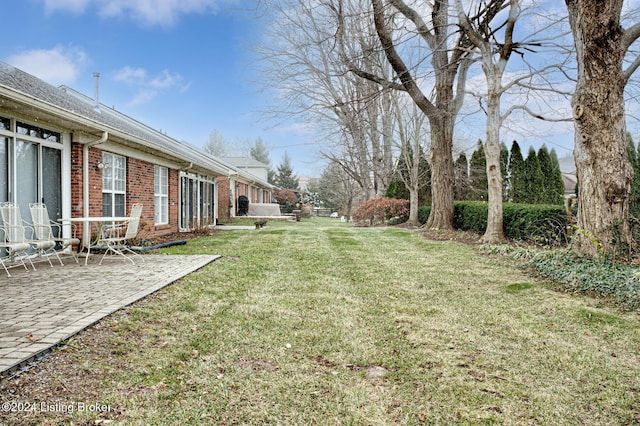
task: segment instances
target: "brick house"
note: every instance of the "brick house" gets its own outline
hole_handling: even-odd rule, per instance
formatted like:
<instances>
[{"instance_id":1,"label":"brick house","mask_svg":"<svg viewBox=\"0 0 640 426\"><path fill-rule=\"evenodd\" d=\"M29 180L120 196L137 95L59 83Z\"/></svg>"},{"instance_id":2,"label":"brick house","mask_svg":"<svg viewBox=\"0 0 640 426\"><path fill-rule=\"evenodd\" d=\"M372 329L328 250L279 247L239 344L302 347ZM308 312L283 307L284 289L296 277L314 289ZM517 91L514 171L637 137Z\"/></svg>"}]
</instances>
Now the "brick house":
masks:
<instances>
[{"instance_id":1,"label":"brick house","mask_svg":"<svg viewBox=\"0 0 640 426\"><path fill-rule=\"evenodd\" d=\"M246 196L251 204L262 204L271 203L273 198L273 191L275 187L268 183L268 174L269 166L249 157L227 157L223 159L233 171L227 178L218 178L219 188L219 217L224 218L237 216L237 201L239 196Z\"/></svg>"},{"instance_id":2,"label":"brick house","mask_svg":"<svg viewBox=\"0 0 640 426\"><path fill-rule=\"evenodd\" d=\"M89 216L127 216L133 203L143 203L141 236L152 238L171 233L215 224L219 210L218 201L220 197L229 201L229 193L218 194L219 182L237 178L250 184L251 190L271 193L272 186L247 175L241 170L188 144L174 139L67 87L54 87L37 78L0 61L0 202L11 201L18 204L25 219L29 220L29 203L44 202L52 219Z\"/></svg>"}]
</instances>

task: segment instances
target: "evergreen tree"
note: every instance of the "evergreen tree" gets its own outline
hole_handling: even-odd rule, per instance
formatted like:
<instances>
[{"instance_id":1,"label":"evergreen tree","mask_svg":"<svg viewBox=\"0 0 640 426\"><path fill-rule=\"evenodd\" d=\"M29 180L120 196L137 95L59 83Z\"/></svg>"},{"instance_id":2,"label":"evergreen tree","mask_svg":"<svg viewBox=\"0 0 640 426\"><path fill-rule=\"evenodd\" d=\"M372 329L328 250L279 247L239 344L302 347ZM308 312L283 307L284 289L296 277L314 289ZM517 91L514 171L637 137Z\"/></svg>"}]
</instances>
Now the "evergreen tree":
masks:
<instances>
[{"instance_id":1,"label":"evergreen tree","mask_svg":"<svg viewBox=\"0 0 640 426\"><path fill-rule=\"evenodd\" d=\"M285 152L282 161L278 167L277 172L275 178L275 185L283 189L299 190L299 181L298 177L293 174L293 171L290 158L287 152Z\"/></svg>"},{"instance_id":2,"label":"evergreen tree","mask_svg":"<svg viewBox=\"0 0 640 426\"><path fill-rule=\"evenodd\" d=\"M419 168L419 179L420 183L419 192L419 206L427 205L431 205L431 166L427 159L424 151L421 147L420 151L419 160L420 167Z\"/></svg>"},{"instance_id":3,"label":"evergreen tree","mask_svg":"<svg viewBox=\"0 0 640 426\"><path fill-rule=\"evenodd\" d=\"M556 151L552 148L550 152L550 156L552 165L552 182L556 196L556 204L564 204L564 198L565 188L559 161Z\"/></svg>"},{"instance_id":4,"label":"evergreen tree","mask_svg":"<svg viewBox=\"0 0 640 426\"><path fill-rule=\"evenodd\" d=\"M524 162L525 177L527 185L525 192L525 203L535 204L540 203L541 197L543 190L543 178L538 157L533 147L530 147L527 157Z\"/></svg>"},{"instance_id":5,"label":"evergreen tree","mask_svg":"<svg viewBox=\"0 0 640 426\"><path fill-rule=\"evenodd\" d=\"M537 156L540 168L542 180L541 181L541 191L539 195L538 202L544 204L555 204L554 190L552 182L553 171L550 154L545 144L538 150Z\"/></svg>"},{"instance_id":6,"label":"evergreen tree","mask_svg":"<svg viewBox=\"0 0 640 426\"><path fill-rule=\"evenodd\" d=\"M636 147L630 132L627 132L628 152L628 156L634 172L630 193L630 207L629 205L630 215L636 218L640 218L640 153L636 150ZM637 149L640 149L640 145L639 145Z\"/></svg>"},{"instance_id":7,"label":"evergreen tree","mask_svg":"<svg viewBox=\"0 0 640 426\"><path fill-rule=\"evenodd\" d=\"M473 153L470 161L469 182L469 194L468 199L473 200L480 200L487 201L488 195L488 185L486 167L486 159L483 146L482 141L478 141L478 147Z\"/></svg>"},{"instance_id":8,"label":"evergreen tree","mask_svg":"<svg viewBox=\"0 0 640 426\"><path fill-rule=\"evenodd\" d=\"M454 200L466 200L468 195L469 178L468 171L468 161L466 156L463 151L456 160L454 164Z\"/></svg>"},{"instance_id":9,"label":"evergreen tree","mask_svg":"<svg viewBox=\"0 0 640 426\"><path fill-rule=\"evenodd\" d=\"M509 155L509 151L506 144L502 143L501 146L500 157L501 173L503 180L502 191L503 197L503 201L507 201L508 199L509 184L508 169Z\"/></svg>"},{"instance_id":10,"label":"evergreen tree","mask_svg":"<svg viewBox=\"0 0 640 426\"><path fill-rule=\"evenodd\" d=\"M266 145L263 141L259 136L255 141L254 145L250 149L250 157L256 160L261 162L266 165L269 166L267 174L268 183L275 184L275 173L271 167L271 161L269 151Z\"/></svg>"},{"instance_id":11,"label":"evergreen tree","mask_svg":"<svg viewBox=\"0 0 640 426\"><path fill-rule=\"evenodd\" d=\"M385 192L385 196L391 198L410 200L410 193L406 183L410 181L410 168L407 162L413 160L413 151L411 146L406 146L406 152L402 152L398 159L394 173L390 182ZM418 193L418 201L419 205L425 205L430 203L431 193L430 178L431 180L431 168L429 163L423 150L420 150L419 161L420 161L418 178L420 183Z\"/></svg>"},{"instance_id":12,"label":"evergreen tree","mask_svg":"<svg viewBox=\"0 0 640 426\"><path fill-rule=\"evenodd\" d=\"M519 145L517 141L513 141L510 153L509 170L509 178L510 188L509 192L511 201L515 203L521 203L525 202L526 196L527 180L526 182L524 160Z\"/></svg>"}]
</instances>

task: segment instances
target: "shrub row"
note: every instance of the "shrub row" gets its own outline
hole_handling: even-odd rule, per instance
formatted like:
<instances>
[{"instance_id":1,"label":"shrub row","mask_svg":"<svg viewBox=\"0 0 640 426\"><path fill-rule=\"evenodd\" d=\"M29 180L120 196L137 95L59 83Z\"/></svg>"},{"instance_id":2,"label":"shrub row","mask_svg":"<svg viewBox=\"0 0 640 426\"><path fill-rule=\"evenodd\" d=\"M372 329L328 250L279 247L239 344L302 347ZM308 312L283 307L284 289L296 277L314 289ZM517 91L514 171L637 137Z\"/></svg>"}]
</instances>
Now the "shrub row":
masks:
<instances>
[{"instance_id":1,"label":"shrub row","mask_svg":"<svg viewBox=\"0 0 640 426\"><path fill-rule=\"evenodd\" d=\"M398 218L400 223L407 220L409 213L409 200L394 199L381 197L373 199L363 202L353 216L354 220L362 224L374 225L386 222L391 219Z\"/></svg>"},{"instance_id":2,"label":"shrub row","mask_svg":"<svg viewBox=\"0 0 640 426\"><path fill-rule=\"evenodd\" d=\"M563 244L567 242L567 219L565 211L562 206L549 205L504 203L503 208L503 229L507 238L530 241L545 244ZM487 224L488 206L487 202L462 201L454 203L454 228L461 230L469 230L484 234ZM419 208L418 217L421 223L426 223L431 209L430 205Z\"/></svg>"}]
</instances>

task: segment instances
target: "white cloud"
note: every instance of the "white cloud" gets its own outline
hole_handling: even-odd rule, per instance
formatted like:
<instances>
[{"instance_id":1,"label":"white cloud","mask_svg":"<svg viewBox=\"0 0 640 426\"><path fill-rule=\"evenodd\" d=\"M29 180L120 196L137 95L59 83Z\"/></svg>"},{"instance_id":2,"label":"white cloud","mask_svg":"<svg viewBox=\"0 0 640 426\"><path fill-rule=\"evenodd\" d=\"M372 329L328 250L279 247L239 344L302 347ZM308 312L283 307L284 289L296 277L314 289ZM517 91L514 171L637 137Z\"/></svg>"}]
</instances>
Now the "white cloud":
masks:
<instances>
[{"instance_id":1,"label":"white cloud","mask_svg":"<svg viewBox=\"0 0 640 426\"><path fill-rule=\"evenodd\" d=\"M175 24L182 15L195 14L215 13L222 7L227 5L238 4L240 0L44 0L46 11L51 12L58 11L65 12L82 13L90 6L95 6L101 16L106 18L119 17L126 17L137 21L146 26L169 26Z\"/></svg>"},{"instance_id":2,"label":"white cloud","mask_svg":"<svg viewBox=\"0 0 640 426\"><path fill-rule=\"evenodd\" d=\"M150 102L158 95L157 91L150 89L142 89L135 94L134 98L127 103L131 106L146 104Z\"/></svg>"},{"instance_id":3,"label":"white cloud","mask_svg":"<svg viewBox=\"0 0 640 426\"><path fill-rule=\"evenodd\" d=\"M132 85L139 84L144 84L147 74L146 70L142 68L135 68L127 66L115 72L113 79L116 81L121 82Z\"/></svg>"},{"instance_id":4,"label":"white cloud","mask_svg":"<svg viewBox=\"0 0 640 426\"><path fill-rule=\"evenodd\" d=\"M87 56L82 49L71 47L56 46L54 49L37 49L25 51L15 54L7 58L6 62L53 85L69 84L74 82L82 72L87 62Z\"/></svg>"},{"instance_id":5,"label":"white cloud","mask_svg":"<svg viewBox=\"0 0 640 426\"><path fill-rule=\"evenodd\" d=\"M161 89L165 88L169 88L177 85L182 79L180 75L176 73L172 73L167 70L162 70L159 75L152 79L149 83L152 87L155 87Z\"/></svg>"},{"instance_id":6,"label":"white cloud","mask_svg":"<svg viewBox=\"0 0 640 426\"><path fill-rule=\"evenodd\" d=\"M160 94L175 88L180 93L186 92L189 88L191 84L182 84L183 77L179 73L175 73L165 69L152 76L146 69L137 67L125 66L113 74L113 80L134 88L136 92L129 105L137 105L149 103Z\"/></svg>"}]
</instances>

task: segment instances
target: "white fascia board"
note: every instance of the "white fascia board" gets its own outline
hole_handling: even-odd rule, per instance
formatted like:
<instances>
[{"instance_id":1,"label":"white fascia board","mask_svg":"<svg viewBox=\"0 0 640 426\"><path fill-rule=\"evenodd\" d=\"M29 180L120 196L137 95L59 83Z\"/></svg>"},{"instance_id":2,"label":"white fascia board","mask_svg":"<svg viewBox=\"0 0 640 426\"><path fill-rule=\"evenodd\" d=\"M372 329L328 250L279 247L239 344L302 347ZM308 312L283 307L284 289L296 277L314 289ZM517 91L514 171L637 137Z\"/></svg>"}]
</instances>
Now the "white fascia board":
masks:
<instances>
[{"instance_id":1,"label":"white fascia board","mask_svg":"<svg viewBox=\"0 0 640 426\"><path fill-rule=\"evenodd\" d=\"M42 111L53 116L56 116L73 123L78 124L88 131L94 130L98 133L107 132L112 136L170 155L179 160L189 163L193 162L192 159L185 158L180 153L141 138L132 135L74 112L65 109L22 92L14 90L8 87L0 85L0 95L12 100ZM228 169L219 164L219 161L198 161L196 165L201 169L220 176L228 176ZM193 152L196 158L201 157L200 153ZM181 145L188 150L193 151L190 147Z\"/></svg>"}]
</instances>

